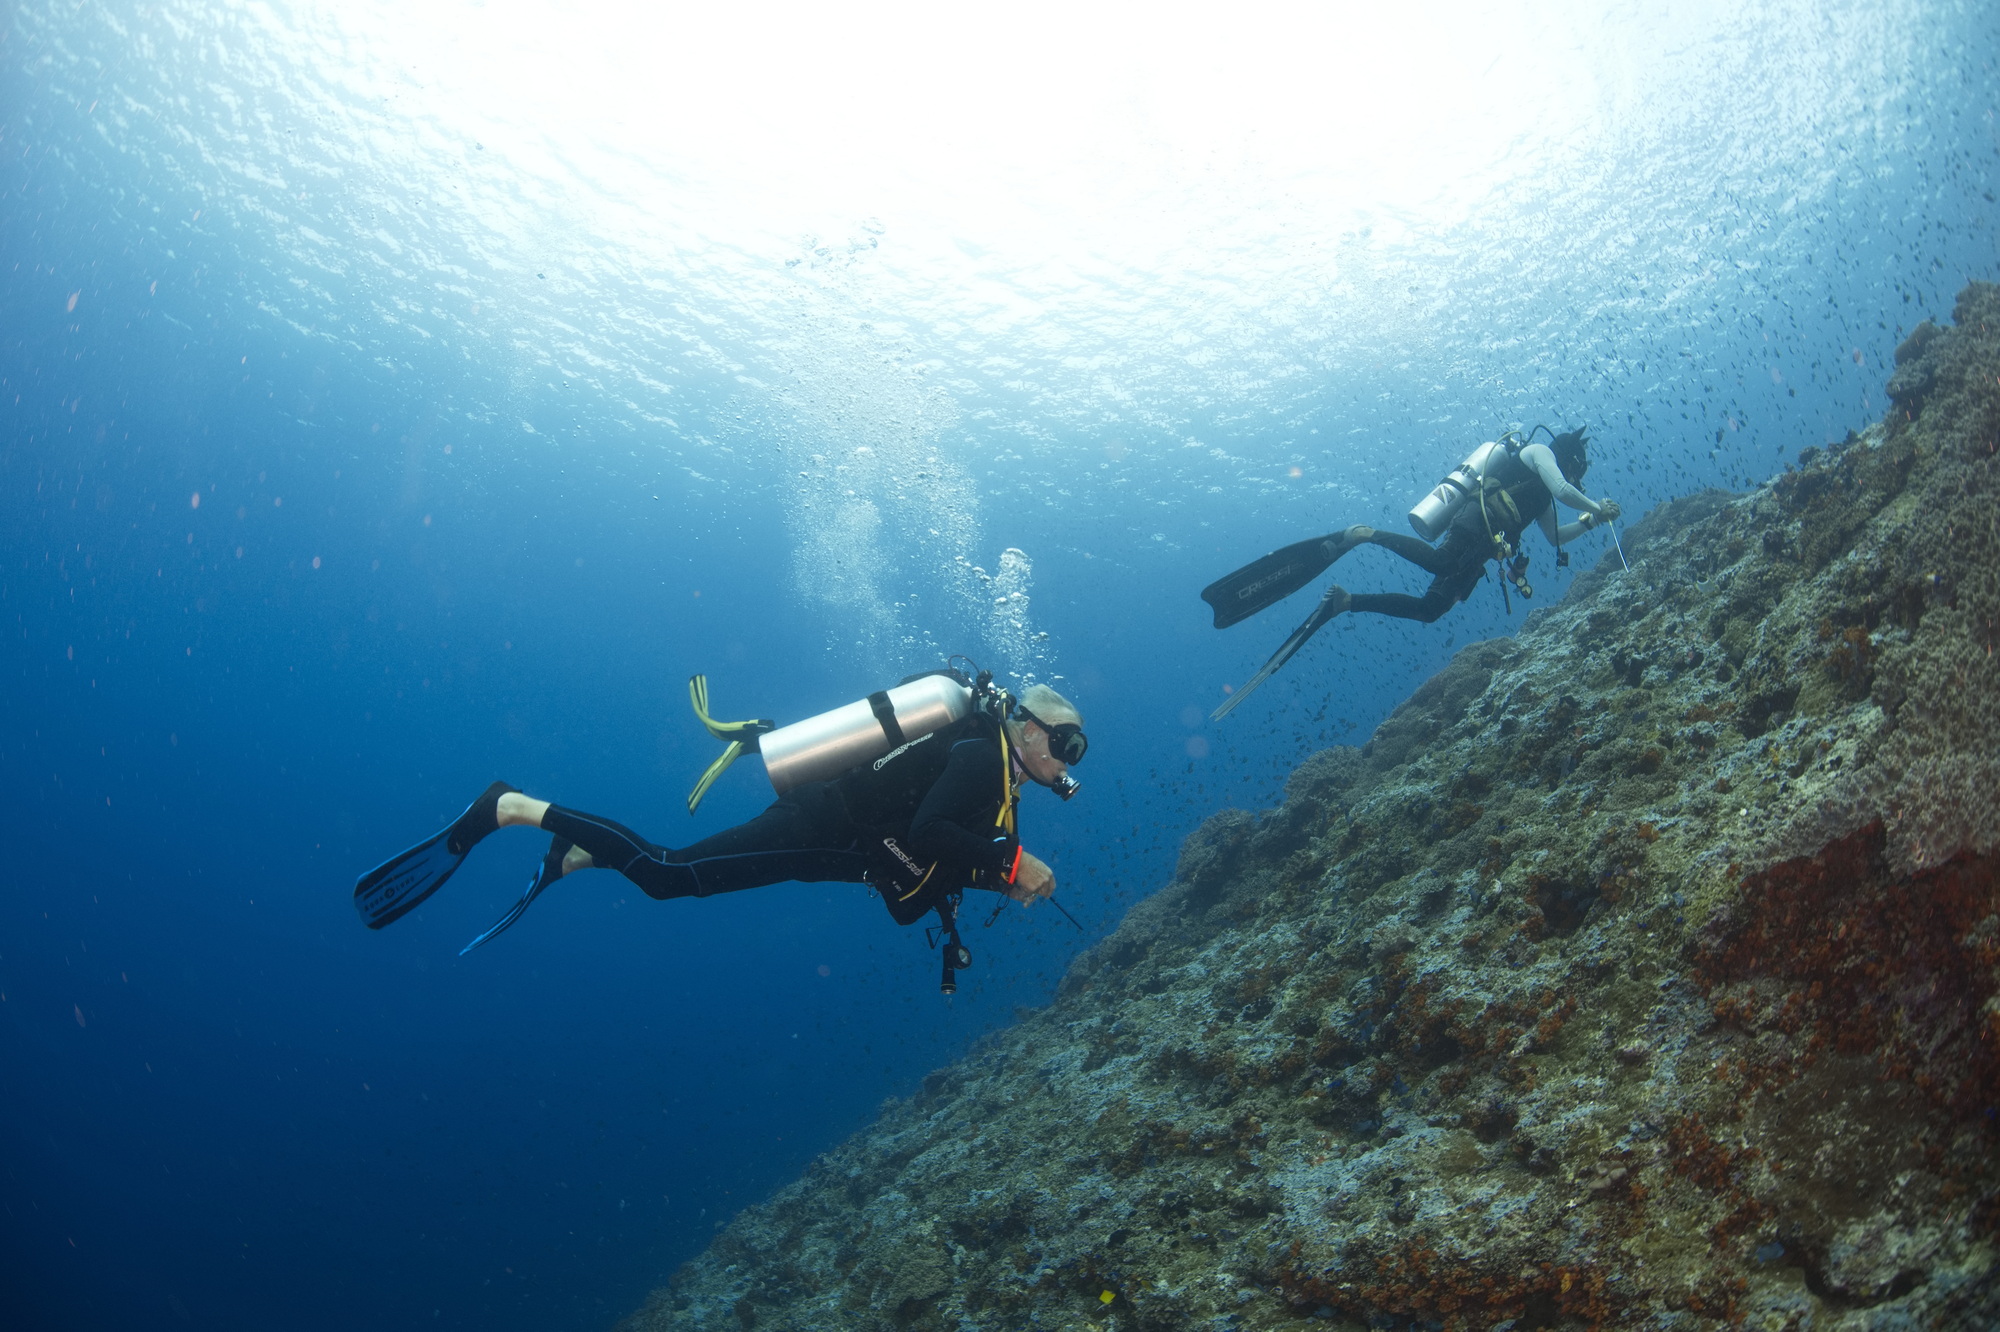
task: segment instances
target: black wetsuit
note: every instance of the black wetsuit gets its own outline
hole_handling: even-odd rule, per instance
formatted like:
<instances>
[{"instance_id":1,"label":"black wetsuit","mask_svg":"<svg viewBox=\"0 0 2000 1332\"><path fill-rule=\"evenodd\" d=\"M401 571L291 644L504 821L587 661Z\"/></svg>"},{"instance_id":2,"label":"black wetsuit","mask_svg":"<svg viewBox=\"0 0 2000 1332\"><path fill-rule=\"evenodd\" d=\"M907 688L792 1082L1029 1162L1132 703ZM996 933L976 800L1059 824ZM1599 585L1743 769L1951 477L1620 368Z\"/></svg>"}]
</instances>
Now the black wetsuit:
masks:
<instances>
[{"instance_id":1,"label":"black wetsuit","mask_svg":"<svg viewBox=\"0 0 2000 1332\"><path fill-rule=\"evenodd\" d=\"M1000 822L1003 804L1015 800L1016 780L992 719L976 714L829 781L805 784L788 791L754 819L679 850L654 844L610 819L551 805L541 827L585 850L597 866L618 870L653 898L704 896L790 881L862 881L876 888L899 923L914 923L953 890L973 885L1003 891L1019 845L1015 834Z\"/></svg>"},{"instance_id":2,"label":"black wetsuit","mask_svg":"<svg viewBox=\"0 0 2000 1332\"><path fill-rule=\"evenodd\" d=\"M1477 495L1464 502L1440 545L1434 547L1413 536L1379 531L1368 540L1435 575L1423 598L1400 594L1352 594L1349 611L1374 613L1431 623L1470 595L1484 574L1485 563L1495 555L1494 536L1504 537L1511 549L1518 549L1527 526L1554 502L1547 485L1529 468L1510 453L1501 465L1502 490L1488 496L1483 511Z\"/></svg>"}]
</instances>

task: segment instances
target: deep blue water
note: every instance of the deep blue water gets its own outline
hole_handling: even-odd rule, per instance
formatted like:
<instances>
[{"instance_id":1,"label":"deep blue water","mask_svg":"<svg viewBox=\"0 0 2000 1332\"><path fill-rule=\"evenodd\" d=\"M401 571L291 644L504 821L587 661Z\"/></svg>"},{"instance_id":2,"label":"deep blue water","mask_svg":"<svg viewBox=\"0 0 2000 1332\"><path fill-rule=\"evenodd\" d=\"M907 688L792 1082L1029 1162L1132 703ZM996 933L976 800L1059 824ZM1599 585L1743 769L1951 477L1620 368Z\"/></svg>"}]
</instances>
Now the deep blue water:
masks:
<instances>
[{"instance_id":1,"label":"deep blue water","mask_svg":"<svg viewBox=\"0 0 2000 1332\"><path fill-rule=\"evenodd\" d=\"M1592 425L1599 447L1586 489L1639 511L1697 486L1748 484L1876 417L1896 341L1970 279L1996 277L1996 33L1984 5L1777 7L1744 21L1700 10L1525 8L1430 51L1381 18L1366 33L1275 10L1225 34L1147 15L972 40L883 21L736 30L716 16L562 18L469 6L428 11L27 3L10 10L0 52L0 799L10 856L0 892L0 1325L39 1328L603 1328L728 1219L1056 983L1071 956L1170 875L1179 840L1214 809L1271 804L1290 766L1324 743L1355 742L1458 646L1514 624L1490 586L1434 627L1340 620L1225 724L1204 718L1309 609L1310 595L1220 635L1194 592L1269 547L1359 520L1390 527L1446 467L1508 422ZM1093 743L1073 804L1029 793L1023 836L1058 872L1082 936L1044 907L969 934L979 961L947 1005L920 931L895 928L866 888L814 885L659 905L603 873L566 881L493 946L456 955L521 889L544 843L500 834L423 910L377 935L348 902L356 873L442 825L494 776L681 843L754 813L769 796L754 760L729 775L692 821L680 800L715 749L687 712L685 678L708 672L718 715L797 718L861 695L953 652L1058 684L1083 707ZM1341 565L1348 587L1420 589L1380 551ZM670 52L677 79L650 80L640 46ZM1566 585L1533 539L1543 601Z\"/></svg>"}]
</instances>

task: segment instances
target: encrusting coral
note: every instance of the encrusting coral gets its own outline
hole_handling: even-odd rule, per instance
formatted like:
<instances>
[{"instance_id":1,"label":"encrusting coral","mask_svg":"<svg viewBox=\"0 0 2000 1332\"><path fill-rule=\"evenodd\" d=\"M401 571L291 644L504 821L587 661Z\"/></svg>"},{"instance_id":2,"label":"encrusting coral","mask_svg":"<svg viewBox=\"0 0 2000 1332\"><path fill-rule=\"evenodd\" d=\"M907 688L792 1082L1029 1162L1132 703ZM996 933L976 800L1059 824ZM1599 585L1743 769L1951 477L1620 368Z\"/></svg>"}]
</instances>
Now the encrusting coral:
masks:
<instances>
[{"instance_id":1,"label":"encrusting coral","mask_svg":"<svg viewBox=\"0 0 2000 1332\"><path fill-rule=\"evenodd\" d=\"M1952 328L1925 324L1899 350L1889 418L1744 496L1701 493L1662 506L1626 535L1631 571L1601 564L1512 638L1468 646L1359 747L1320 752L1298 767L1277 810L1218 813L1187 841L1175 879L1073 965L1054 1002L944 1071L764 1204L748 1209L623 1327L627 1330L983 1329L1580 1328L1981 1328L2000 1325L2000 879L2000 665L2000 289L1977 283L1960 295Z\"/></svg>"}]
</instances>

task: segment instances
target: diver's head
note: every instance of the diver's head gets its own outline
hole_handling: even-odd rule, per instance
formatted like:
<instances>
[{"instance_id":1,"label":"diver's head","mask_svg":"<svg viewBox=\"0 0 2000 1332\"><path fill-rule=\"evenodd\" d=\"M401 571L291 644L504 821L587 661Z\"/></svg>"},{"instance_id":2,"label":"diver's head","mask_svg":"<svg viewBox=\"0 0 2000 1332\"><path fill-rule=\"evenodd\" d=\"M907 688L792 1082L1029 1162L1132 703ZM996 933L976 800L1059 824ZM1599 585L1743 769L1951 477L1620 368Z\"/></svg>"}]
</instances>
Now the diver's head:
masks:
<instances>
[{"instance_id":1,"label":"diver's head","mask_svg":"<svg viewBox=\"0 0 2000 1332\"><path fill-rule=\"evenodd\" d=\"M1082 759L1088 746L1080 714L1071 702L1047 685L1037 684L1029 686L1017 701L1006 723L1013 746L1029 776L1067 799L1075 793L1076 784L1068 775L1068 768Z\"/></svg>"},{"instance_id":2,"label":"diver's head","mask_svg":"<svg viewBox=\"0 0 2000 1332\"><path fill-rule=\"evenodd\" d=\"M1574 431L1554 437L1549 446L1565 479L1572 485L1578 485L1588 469L1586 428L1580 428Z\"/></svg>"}]
</instances>

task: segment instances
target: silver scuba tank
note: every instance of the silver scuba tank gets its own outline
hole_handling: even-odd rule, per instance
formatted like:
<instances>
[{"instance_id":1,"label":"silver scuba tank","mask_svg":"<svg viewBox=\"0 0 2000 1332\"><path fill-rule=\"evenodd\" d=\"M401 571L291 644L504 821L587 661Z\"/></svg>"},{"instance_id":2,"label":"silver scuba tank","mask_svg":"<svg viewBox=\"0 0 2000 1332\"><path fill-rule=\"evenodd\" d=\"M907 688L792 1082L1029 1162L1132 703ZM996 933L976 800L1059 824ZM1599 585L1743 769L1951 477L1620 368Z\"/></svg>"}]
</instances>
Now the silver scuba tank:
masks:
<instances>
[{"instance_id":1,"label":"silver scuba tank","mask_svg":"<svg viewBox=\"0 0 2000 1332\"><path fill-rule=\"evenodd\" d=\"M1456 514L1468 497L1476 494L1496 455L1504 451L1499 442L1487 442L1477 448L1409 511L1408 519L1415 532L1426 541L1435 541L1447 530Z\"/></svg>"},{"instance_id":2,"label":"silver scuba tank","mask_svg":"<svg viewBox=\"0 0 2000 1332\"><path fill-rule=\"evenodd\" d=\"M757 741L772 786L778 795L805 783L827 780L861 764L868 763L968 716L972 707L972 690L948 676L934 673L764 734Z\"/></svg>"}]
</instances>

